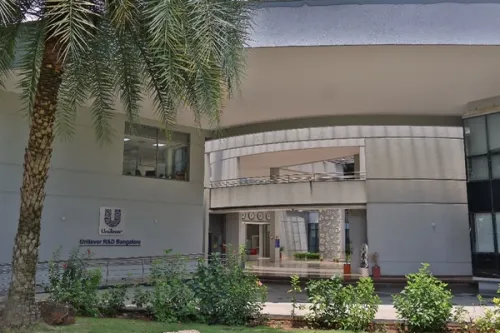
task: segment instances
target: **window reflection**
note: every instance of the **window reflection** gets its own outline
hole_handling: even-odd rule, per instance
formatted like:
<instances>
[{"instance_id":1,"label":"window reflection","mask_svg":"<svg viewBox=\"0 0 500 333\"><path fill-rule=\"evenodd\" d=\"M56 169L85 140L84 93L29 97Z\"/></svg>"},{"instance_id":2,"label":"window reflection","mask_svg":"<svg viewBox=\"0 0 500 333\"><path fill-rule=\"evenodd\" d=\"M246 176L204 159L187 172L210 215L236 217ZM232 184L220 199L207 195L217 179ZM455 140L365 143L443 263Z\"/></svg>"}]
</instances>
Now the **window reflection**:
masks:
<instances>
[{"instance_id":1,"label":"window reflection","mask_svg":"<svg viewBox=\"0 0 500 333\"><path fill-rule=\"evenodd\" d=\"M478 157L470 158L468 162L468 177L470 181L484 180L488 180L489 179L489 175L488 160L486 156L480 156L482 157Z\"/></svg>"},{"instance_id":2,"label":"window reflection","mask_svg":"<svg viewBox=\"0 0 500 333\"><path fill-rule=\"evenodd\" d=\"M487 252L494 252L494 238L493 227L492 214L488 213L486 214L475 214L474 218L475 226L476 239L475 244L475 251L484 253Z\"/></svg>"},{"instance_id":3,"label":"window reflection","mask_svg":"<svg viewBox=\"0 0 500 333\"><path fill-rule=\"evenodd\" d=\"M124 143L123 174L126 175L141 176L155 178L182 180L189 181L189 134L177 132L171 132L167 133L163 130L148 126L137 126L134 132L128 124L126 124Z\"/></svg>"},{"instance_id":4,"label":"window reflection","mask_svg":"<svg viewBox=\"0 0 500 333\"><path fill-rule=\"evenodd\" d=\"M464 120L465 132L465 138L466 152L467 156L471 156L485 154L487 153L486 128L485 117L477 117Z\"/></svg>"}]
</instances>

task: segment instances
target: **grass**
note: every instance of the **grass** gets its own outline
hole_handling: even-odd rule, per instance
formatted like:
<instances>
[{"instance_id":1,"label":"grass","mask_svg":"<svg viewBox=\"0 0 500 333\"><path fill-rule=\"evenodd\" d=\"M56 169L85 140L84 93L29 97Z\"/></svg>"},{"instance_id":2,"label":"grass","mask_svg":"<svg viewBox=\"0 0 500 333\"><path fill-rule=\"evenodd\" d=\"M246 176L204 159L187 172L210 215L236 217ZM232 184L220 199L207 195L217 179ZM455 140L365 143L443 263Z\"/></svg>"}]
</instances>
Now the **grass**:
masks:
<instances>
[{"instance_id":1,"label":"grass","mask_svg":"<svg viewBox=\"0 0 500 333\"><path fill-rule=\"evenodd\" d=\"M181 330L197 330L203 333L294 333L312 333L315 331L293 330L282 330L266 327L235 327L213 326L198 324L166 324L155 322L150 322L126 319L108 319L86 318L78 318L75 325L60 327L41 326L35 329L33 333L54 333L58 332L71 333L154 333L173 332ZM328 331L320 331L323 333L328 333Z\"/></svg>"}]
</instances>

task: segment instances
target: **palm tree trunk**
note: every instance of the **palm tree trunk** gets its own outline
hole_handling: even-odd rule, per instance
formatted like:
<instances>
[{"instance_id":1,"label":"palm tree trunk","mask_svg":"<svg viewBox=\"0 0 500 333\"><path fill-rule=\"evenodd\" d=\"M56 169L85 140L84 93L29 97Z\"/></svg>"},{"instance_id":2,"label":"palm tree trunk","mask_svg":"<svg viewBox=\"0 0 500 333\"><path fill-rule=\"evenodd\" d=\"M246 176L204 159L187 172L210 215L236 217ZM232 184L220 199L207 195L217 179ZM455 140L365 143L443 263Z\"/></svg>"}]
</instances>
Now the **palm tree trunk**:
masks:
<instances>
[{"instance_id":1,"label":"palm tree trunk","mask_svg":"<svg viewBox=\"0 0 500 333\"><path fill-rule=\"evenodd\" d=\"M20 327L32 325L38 318L38 309L35 302L36 270L40 240L41 218L45 196L45 185L47 180L52 152L52 145L54 137L54 126L58 93L62 78L62 66L55 48L56 44L51 39L45 42L42 64L33 111L31 118L28 146L25 150L23 182L21 189L21 199L19 223L13 251L12 268L12 277L6 307L3 314L4 325L8 327Z\"/></svg>"}]
</instances>

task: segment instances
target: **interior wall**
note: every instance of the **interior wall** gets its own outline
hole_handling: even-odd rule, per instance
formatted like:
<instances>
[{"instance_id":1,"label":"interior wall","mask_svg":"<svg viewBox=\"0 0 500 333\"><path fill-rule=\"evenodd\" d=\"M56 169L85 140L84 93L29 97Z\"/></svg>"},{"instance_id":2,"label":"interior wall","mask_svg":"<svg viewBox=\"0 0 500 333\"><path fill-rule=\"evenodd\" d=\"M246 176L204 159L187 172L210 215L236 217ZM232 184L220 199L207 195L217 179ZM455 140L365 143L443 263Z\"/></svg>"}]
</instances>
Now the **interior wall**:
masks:
<instances>
[{"instance_id":1,"label":"interior wall","mask_svg":"<svg viewBox=\"0 0 500 333\"><path fill-rule=\"evenodd\" d=\"M46 189L47 194L42 219L40 260L48 260L57 248L62 247L63 254L78 246L80 239L94 239L99 240L118 237L98 236L99 211L101 206L123 208L124 214L125 232L120 238L141 240L141 247L91 247L96 257L124 257L161 255L166 248L182 253L202 253L203 227L203 169L204 139L195 128L178 128L178 130L191 133L190 161L190 182L127 176L122 175L124 116L118 114L110 124L115 131L115 139L109 144L102 146L96 143L92 121L88 112L82 109L78 117L72 142L55 141L52 162ZM0 93L1 104L0 109L0 210L2 214L0 221L0 263L10 262L14 238L17 228L20 203L19 189L21 185L23 156L28 134L27 122L18 111L20 107L17 97L12 94ZM144 123L154 125L154 121Z\"/></svg>"},{"instance_id":2,"label":"interior wall","mask_svg":"<svg viewBox=\"0 0 500 333\"><path fill-rule=\"evenodd\" d=\"M402 275L417 271L421 263L428 262L436 275L472 275L465 177L463 139L429 138L372 138L366 140L367 198L367 220L369 252L378 252L382 275Z\"/></svg>"}]
</instances>

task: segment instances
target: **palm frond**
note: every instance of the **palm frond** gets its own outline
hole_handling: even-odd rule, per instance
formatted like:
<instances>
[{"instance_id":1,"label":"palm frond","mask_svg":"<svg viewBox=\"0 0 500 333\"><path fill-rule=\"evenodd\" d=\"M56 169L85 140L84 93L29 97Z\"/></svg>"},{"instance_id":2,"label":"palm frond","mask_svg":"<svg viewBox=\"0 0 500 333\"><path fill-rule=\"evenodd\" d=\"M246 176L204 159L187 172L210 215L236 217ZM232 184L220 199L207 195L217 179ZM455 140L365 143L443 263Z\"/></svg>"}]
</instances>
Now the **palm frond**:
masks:
<instances>
[{"instance_id":1,"label":"palm frond","mask_svg":"<svg viewBox=\"0 0 500 333\"><path fill-rule=\"evenodd\" d=\"M116 43L113 55L113 61L116 75L115 79L115 83L119 91L121 101L124 107L127 118L131 125L138 124L140 119L139 117L140 103L142 100L143 81L141 61L139 53L133 42L133 40L129 33L115 33Z\"/></svg>"},{"instance_id":2,"label":"palm frond","mask_svg":"<svg viewBox=\"0 0 500 333\"><path fill-rule=\"evenodd\" d=\"M144 71L147 77L147 84L146 89L153 101L156 113L167 131L175 123L179 104L176 93L179 89L175 87L166 85L167 81L162 79L161 75L162 71L155 65L154 59L148 46L142 37L135 33L134 39L144 65Z\"/></svg>"},{"instance_id":3,"label":"palm frond","mask_svg":"<svg viewBox=\"0 0 500 333\"><path fill-rule=\"evenodd\" d=\"M245 61L243 48L245 41L248 37L248 31L251 25L250 18L250 8L246 5L242 5L240 1L221 0L217 1L203 0L189 0L188 4L190 13L187 28L188 43L189 47L188 51L191 57L192 70L190 72L192 76L189 80L191 87L191 96L188 100L193 107L199 109L195 114L199 113L209 121L212 127L219 127L222 110L222 103L226 96L230 97L233 91L239 84L243 73L242 69Z\"/></svg>"},{"instance_id":4,"label":"palm frond","mask_svg":"<svg viewBox=\"0 0 500 333\"><path fill-rule=\"evenodd\" d=\"M13 24L5 26L0 26L0 87L4 87L4 80L10 76L12 68L13 68L16 51L16 48L22 28L21 24Z\"/></svg>"},{"instance_id":5,"label":"palm frond","mask_svg":"<svg viewBox=\"0 0 500 333\"><path fill-rule=\"evenodd\" d=\"M3 0L1 1L0 2L0 27L4 27L11 24L15 21L15 17L17 16L18 8L18 4L13 0Z\"/></svg>"},{"instance_id":6,"label":"palm frond","mask_svg":"<svg viewBox=\"0 0 500 333\"><path fill-rule=\"evenodd\" d=\"M88 42L96 31L94 22L100 14L95 9L95 2L86 0L68 0L64 1L58 0L46 0L45 17L47 20L47 29L48 39L53 39L57 41L57 49L62 60L66 61L69 55L76 58L84 55L88 52L89 48Z\"/></svg>"},{"instance_id":7,"label":"palm frond","mask_svg":"<svg viewBox=\"0 0 500 333\"><path fill-rule=\"evenodd\" d=\"M45 37L45 25L43 21L40 21L31 23L31 26L23 36L25 40L25 45L23 48L23 54L21 57L19 65L20 76L20 80L18 85L22 92L21 94L23 103L22 110L28 117L31 116L34 104L40 73L42 62Z\"/></svg>"},{"instance_id":8,"label":"palm frond","mask_svg":"<svg viewBox=\"0 0 500 333\"><path fill-rule=\"evenodd\" d=\"M114 131L111 122L115 115L114 111L115 97L115 80L116 76L113 70L113 52L111 51L113 35L107 20L100 28L100 33L96 36L91 45L91 53L89 59L89 81L90 97L94 100L91 106L91 110L97 141L102 144L110 142L114 136Z\"/></svg>"},{"instance_id":9,"label":"palm frond","mask_svg":"<svg viewBox=\"0 0 500 333\"><path fill-rule=\"evenodd\" d=\"M85 57L80 59L76 58L70 59L65 65L65 70L63 74L63 79L59 91L57 104L55 130L58 138L69 142L75 133L75 123L77 116L77 108L84 104L88 97L87 91L89 82L88 71L88 64Z\"/></svg>"},{"instance_id":10,"label":"palm frond","mask_svg":"<svg viewBox=\"0 0 500 333\"><path fill-rule=\"evenodd\" d=\"M136 0L108 0L108 8L110 21L112 25L118 32L122 32L128 28L133 27L138 25L140 14L139 8L141 5L140 1Z\"/></svg>"}]
</instances>

